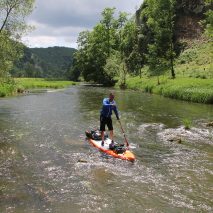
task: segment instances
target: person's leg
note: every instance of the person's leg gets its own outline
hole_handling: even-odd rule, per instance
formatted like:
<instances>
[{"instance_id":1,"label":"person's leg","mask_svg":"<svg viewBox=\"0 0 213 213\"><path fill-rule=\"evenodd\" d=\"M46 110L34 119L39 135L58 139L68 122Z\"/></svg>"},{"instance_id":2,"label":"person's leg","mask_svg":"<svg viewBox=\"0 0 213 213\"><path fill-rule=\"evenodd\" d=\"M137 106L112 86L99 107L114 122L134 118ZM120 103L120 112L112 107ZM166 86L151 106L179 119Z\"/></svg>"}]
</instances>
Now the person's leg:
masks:
<instances>
[{"instance_id":1,"label":"person's leg","mask_svg":"<svg viewBox=\"0 0 213 213\"><path fill-rule=\"evenodd\" d=\"M105 125L105 118L101 116L100 117L100 125L101 137L102 141L101 145L104 146L104 139Z\"/></svg>"},{"instance_id":2,"label":"person's leg","mask_svg":"<svg viewBox=\"0 0 213 213\"><path fill-rule=\"evenodd\" d=\"M110 138L113 142L114 140L114 135L113 130L110 130Z\"/></svg>"},{"instance_id":3,"label":"person's leg","mask_svg":"<svg viewBox=\"0 0 213 213\"><path fill-rule=\"evenodd\" d=\"M101 131L102 144L103 143L104 145L104 131Z\"/></svg>"},{"instance_id":4,"label":"person's leg","mask_svg":"<svg viewBox=\"0 0 213 213\"><path fill-rule=\"evenodd\" d=\"M114 146L114 135L113 130L112 119L110 118L108 118L107 123L108 128L110 132L110 138L112 142L111 141L110 148L114 148L111 146Z\"/></svg>"}]
</instances>

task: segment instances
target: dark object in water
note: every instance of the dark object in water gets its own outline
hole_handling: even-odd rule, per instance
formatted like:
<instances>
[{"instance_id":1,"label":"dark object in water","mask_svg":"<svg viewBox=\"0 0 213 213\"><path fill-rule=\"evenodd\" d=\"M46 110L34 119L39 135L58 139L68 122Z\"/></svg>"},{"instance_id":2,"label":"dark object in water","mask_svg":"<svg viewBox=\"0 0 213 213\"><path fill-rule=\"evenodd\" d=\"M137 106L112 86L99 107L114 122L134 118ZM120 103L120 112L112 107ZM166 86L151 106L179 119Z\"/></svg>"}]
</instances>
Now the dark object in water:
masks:
<instances>
[{"instance_id":1,"label":"dark object in water","mask_svg":"<svg viewBox=\"0 0 213 213\"><path fill-rule=\"evenodd\" d=\"M87 161L83 159L79 159L78 162L85 163L87 163Z\"/></svg>"},{"instance_id":2,"label":"dark object in water","mask_svg":"<svg viewBox=\"0 0 213 213\"><path fill-rule=\"evenodd\" d=\"M205 125L208 127L213 127L213 121L212 121L208 123Z\"/></svg>"}]
</instances>

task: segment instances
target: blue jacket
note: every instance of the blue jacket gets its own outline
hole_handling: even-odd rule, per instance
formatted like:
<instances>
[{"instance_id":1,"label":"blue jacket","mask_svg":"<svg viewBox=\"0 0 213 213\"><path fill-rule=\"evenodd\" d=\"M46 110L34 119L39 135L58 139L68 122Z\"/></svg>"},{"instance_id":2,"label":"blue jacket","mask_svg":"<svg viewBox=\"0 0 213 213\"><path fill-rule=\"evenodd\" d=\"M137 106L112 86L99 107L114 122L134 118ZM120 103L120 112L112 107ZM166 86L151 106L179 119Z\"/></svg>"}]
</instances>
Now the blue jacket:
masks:
<instances>
[{"instance_id":1,"label":"blue jacket","mask_svg":"<svg viewBox=\"0 0 213 213\"><path fill-rule=\"evenodd\" d=\"M104 98L103 101L103 105L101 111L101 116L107 117L111 117L112 113L112 109L113 110L115 114L117 119L119 119L119 116L118 111L116 106L116 102L114 100L111 102L110 103L109 98Z\"/></svg>"}]
</instances>

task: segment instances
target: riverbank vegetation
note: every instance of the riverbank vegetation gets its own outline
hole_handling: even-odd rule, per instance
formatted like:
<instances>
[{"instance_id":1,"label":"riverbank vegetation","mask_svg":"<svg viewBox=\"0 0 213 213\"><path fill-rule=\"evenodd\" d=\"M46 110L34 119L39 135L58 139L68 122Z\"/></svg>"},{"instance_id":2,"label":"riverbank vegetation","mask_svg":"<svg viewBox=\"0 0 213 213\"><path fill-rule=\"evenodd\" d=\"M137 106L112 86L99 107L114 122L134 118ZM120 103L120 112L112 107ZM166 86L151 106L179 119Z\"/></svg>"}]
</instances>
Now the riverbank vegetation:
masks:
<instances>
[{"instance_id":1,"label":"riverbank vegetation","mask_svg":"<svg viewBox=\"0 0 213 213\"><path fill-rule=\"evenodd\" d=\"M3 97L12 95L16 93L16 86L15 81L11 78L7 79L0 79L0 97Z\"/></svg>"},{"instance_id":2,"label":"riverbank vegetation","mask_svg":"<svg viewBox=\"0 0 213 213\"><path fill-rule=\"evenodd\" d=\"M201 1L192 6L192 1L179 2L175 0L145 0L137 11L135 17L131 17L127 14L122 12L116 17L115 12L115 8L104 8L100 22L90 31L84 31L79 34L78 41L78 50L75 54L74 59L74 64L71 70L75 75L76 79L81 75L85 80L103 84L109 86L117 85L121 88L128 88L141 89L146 92L151 92L174 98L190 101L205 103L213 103L211 85L213 76L212 53L212 28L213 24L212 17L212 1ZM183 14L188 17L183 21ZM187 20L192 20L188 24Z\"/></svg>"},{"instance_id":3,"label":"riverbank vegetation","mask_svg":"<svg viewBox=\"0 0 213 213\"><path fill-rule=\"evenodd\" d=\"M21 37L31 28L25 23L25 19L33 10L34 4L34 0L16 0L12 1L0 1L0 96L12 95L15 91L16 85L15 87L15 82L10 76L10 71L13 67L15 62L21 58L23 53L23 45L20 41Z\"/></svg>"},{"instance_id":4,"label":"riverbank vegetation","mask_svg":"<svg viewBox=\"0 0 213 213\"><path fill-rule=\"evenodd\" d=\"M202 79L196 78L182 77L174 79L171 79L165 76L161 76L157 79L156 77L143 78L137 77L129 77L127 80L127 88L132 89L138 90L138 89L144 92L145 92L162 95L166 97L188 101L202 103L213 103L213 79ZM157 83L158 79L160 82L160 84Z\"/></svg>"},{"instance_id":5,"label":"riverbank vegetation","mask_svg":"<svg viewBox=\"0 0 213 213\"><path fill-rule=\"evenodd\" d=\"M21 42L21 37L32 28L25 23L25 19L33 10L35 0L15 0L13 1L0 1L0 97L3 97L16 94L18 92L23 92L28 89L35 88L62 88L70 85L74 85L75 83L71 81L56 80L39 78L23 78L15 79L12 77L20 77L24 76L29 77L35 76L36 77L40 77L64 79L69 78L68 68L71 66L72 60L72 55L75 51L75 49L62 47L46 48L44 49L40 48L30 49L24 46Z\"/></svg>"},{"instance_id":6,"label":"riverbank vegetation","mask_svg":"<svg viewBox=\"0 0 213 213\"><path fill-rule=\"evenodd\" d=\"M64 88L72 85L76 85L78 83L71 81L66 81L50 79L38 78L14 78L16 79L11 78L7 81L9 82L0 83L0 97L2 97L14 95L18 93L22 93L30 89L43 88L48 88L55 89Z\"/></svg>"},{"instance_id":7,"label":"riverbank vegetation","mask_svg":"<svg viewBox=\"0 0 213 213\"><path fill-rule=\"evenodd\" d=\"M76 85L78 83L71 81L66 81L50 79L38 78L15 78L16 86L16 87L18 91L23 91L28 89L41 88L51 88L55 89L64 88L72 85Z\"/></svg>"},{"instance_id":8,"label":"riverbank vegetation","mask_svg":"<svg viewBox=\"0 0 213 213\"><path fill-rule=\"evenodd\" d=\"M211 52L212 44L207 41L198 41L192 43L190 48L185 49L175 61L174 68L176 72L176 76L175 80L170 77L168 72L163 75L157 76L150 76L150 74L147 67L142 69L142 77L136 76L129 76L127 79L126 86L127 88L136 90L137 89L147 92L162 95L166 97L188 101L194 102L205 103L213 103L213 68Z\"/></svg>"}]
</instances>

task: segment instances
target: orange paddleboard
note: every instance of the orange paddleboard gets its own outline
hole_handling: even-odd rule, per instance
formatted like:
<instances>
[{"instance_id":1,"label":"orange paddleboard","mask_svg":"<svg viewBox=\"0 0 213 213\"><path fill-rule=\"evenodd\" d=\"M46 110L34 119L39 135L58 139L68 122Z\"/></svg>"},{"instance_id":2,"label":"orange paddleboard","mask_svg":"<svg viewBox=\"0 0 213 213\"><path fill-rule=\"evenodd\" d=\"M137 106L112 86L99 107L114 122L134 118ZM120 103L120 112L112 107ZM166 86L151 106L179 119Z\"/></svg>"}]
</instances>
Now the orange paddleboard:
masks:
<instances>
[{"instance_id":1,"label":"orange paddleboard","mask_svg":"<svg viewBox=\"0 0 213 213\"><path fill-rule=\"evenodd\" d=\"M109 149L109 145L111 142L112 141L108 138L106 138L104 142L104 146L101 145L102 140L94 140L93 138L89 137L87 137L88 142L101 151L105 153L114 157L115 158L119 158L123 160L126 160L134 162L135 158L134 154L131 151L124 147L122 153L116 151L116 149L114 150ZM86 134L87 136L87 131Z\"/></svg>"}]
</instances>

